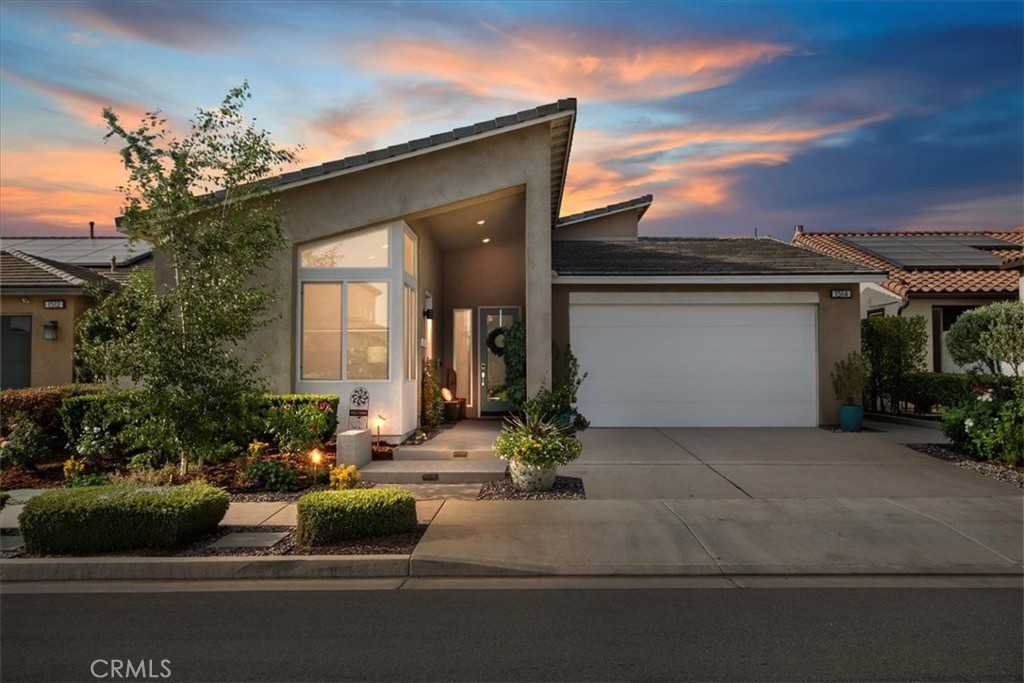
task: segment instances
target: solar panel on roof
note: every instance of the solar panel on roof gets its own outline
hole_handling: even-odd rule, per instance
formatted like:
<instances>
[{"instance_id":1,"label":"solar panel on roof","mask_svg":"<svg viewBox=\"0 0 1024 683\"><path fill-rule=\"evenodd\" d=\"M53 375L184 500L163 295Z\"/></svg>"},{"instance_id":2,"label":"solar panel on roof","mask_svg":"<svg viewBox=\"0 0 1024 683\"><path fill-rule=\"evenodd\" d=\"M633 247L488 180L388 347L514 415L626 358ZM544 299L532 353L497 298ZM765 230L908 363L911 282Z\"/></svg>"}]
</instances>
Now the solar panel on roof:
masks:
<instances>
[{"instance_id":1,"label":"solar panel on roof","mask_svg":"<svg viewBox=\"0 0 1024 683\"><path fill-rule=\"evenodd\" d=\"M112 255L117 258L117 263L122 265L131 263L147 256L152 252L152 246L137 242L130 245L128 238L103 238L99 239L81 238L60 239L56 238L21 238L13 239L5 238L0 240L0 249L15 249L29 255L60 262L82 266L109 266Z\"/></svg>"},{"instance_id":2,"label":"solar panel on roof","mask_svg":"<svg viewBox=\"0 0 1024 683\"><path fill-rule=\"evenodd\" d=\"M967 236L951 236L946 239L971 247L986 248L1003 248L1015 246L1013 244L1003 240L986 235L971 235Z\"/></svg>"},{"instance_id":3,"label":"solar panel on roof","mask_svg":"<svg viewBox=\"0 0 1024 683\"><path fill-rule=\"evenodd\" d=\"M1002 258L961 242L942 236L924 236L918 237L909 235L900 237L886 236L856 237L841 238L847 243L898 266L913 269L935 268L940 269L989 268L999 267L1002 263Z\"/></svg>"}]
</instances>

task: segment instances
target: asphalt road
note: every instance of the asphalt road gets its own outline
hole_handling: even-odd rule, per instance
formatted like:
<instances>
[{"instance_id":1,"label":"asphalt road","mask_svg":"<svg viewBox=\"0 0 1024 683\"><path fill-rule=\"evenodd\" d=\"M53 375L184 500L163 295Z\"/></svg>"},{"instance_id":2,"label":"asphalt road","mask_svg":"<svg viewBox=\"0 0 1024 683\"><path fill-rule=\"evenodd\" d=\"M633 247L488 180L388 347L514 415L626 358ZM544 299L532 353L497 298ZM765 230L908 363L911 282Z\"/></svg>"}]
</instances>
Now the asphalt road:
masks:
<instances>
[{"instance_id":1,"label":"asphalt road","mask_svg":"<svg viewBox=\"0 0 1024 683\"><path fill-rule=\"evenodd\" d=\"M250 590L238 585L227 591L175 592L166 588L153 592L25 594L5 590L0 596L0 677L4 682L126 680L207 681L527 681L556 680L647 681L1020 681L1024 675L1024 594L1020 588L901 587L701 588L557 588L514 590L304 590Z\"/></svg>"}]
</instances>

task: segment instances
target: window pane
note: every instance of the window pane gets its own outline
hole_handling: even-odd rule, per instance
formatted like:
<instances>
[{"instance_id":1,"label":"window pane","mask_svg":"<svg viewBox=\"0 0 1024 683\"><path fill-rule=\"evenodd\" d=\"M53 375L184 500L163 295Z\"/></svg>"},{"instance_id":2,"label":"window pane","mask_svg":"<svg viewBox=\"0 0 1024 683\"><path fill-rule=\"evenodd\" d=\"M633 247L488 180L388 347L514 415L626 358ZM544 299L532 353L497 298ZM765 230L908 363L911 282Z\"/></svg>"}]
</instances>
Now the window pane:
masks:
<instances>
[{"instance_id":1,"label":"window pane","mask_svg":"<svg viewBox=\"0 0 1024 683\"><path fill-rule=\"evenodd\" d=\"M404 324L405 328L404 341L404 352L405 380L416 380L417 358L417 328L418 312L416 290L405 285L404 308Z\"/></svg>"},{"instance_id":2,"label":"window pane","mask_svg":"<svg viewBox=\"0 0 1024 683\"><path fill-rule=\"evenodd\" d=\"M315 284L305 283L302 290L302 379L341 379L341 284Z\"/></svg>"},{"instance_id":3,"label":"window pane","mask_svg":"<svg viewBox=\"0 0 1024 683\"><path fill-rule=\"evenodd\" d=\"M456 373L456 397L467 398L467 406L473 406L472 358L473 340L472 311L468 309L456 309L454 313L454 353L453 366Z\"/></svg>"},{"instance_id":4,"label":"window pane","mask_svg":"<svg viewBox=\"0 0 1024 683\"><path fill-rule=\"evenodd\" d=\"M357 380L388 379L388 284L384 282L348 282L347 286L347 308L346 317L347 339L347 349L346 380Z\"/></svg>"},{"instance_id":5,"label":"window pane","mask_svg":"<svg viewBox=\"0 0 1024 683\"><path fill-rule=\"evenodd\" d=\"M361 268L365 267L384 268L389 266L388 249L388 226L359 232L329 239L301 249L300 254L301 266L305 268Z\"/></svg>"},{"instance_id":6,"label":"window pane","mask_svg":"<svg viewBox=\"0 0 1024 683\"><path fill-rule=\"evenodd\" d=\"M402 234L404 238L403 245L404 247L403 252L404 272L414 278L417 276L416 269L417 258L416 249L416 243L407 231Z\"/></svg>"}]
</instances>

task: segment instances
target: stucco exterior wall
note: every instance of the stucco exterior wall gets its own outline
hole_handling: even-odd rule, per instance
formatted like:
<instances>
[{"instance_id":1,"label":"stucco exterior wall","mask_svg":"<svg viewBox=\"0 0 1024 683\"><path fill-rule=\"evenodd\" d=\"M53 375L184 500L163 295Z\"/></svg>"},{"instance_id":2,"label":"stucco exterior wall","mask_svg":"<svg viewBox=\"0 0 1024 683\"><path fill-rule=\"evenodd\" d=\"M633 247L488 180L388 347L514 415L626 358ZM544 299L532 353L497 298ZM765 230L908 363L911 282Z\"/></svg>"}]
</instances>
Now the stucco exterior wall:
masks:
<instances>
[{"instance_id":1,"label":"stucco exterior wall","mask_svg":"<svg viewBox=\"0 0 1024 683\"><path fill-rule=\"evenodd\" d=\"M84 312L95 303L91 298L78 295L48 294L33 294L29 295L0 295L0 312L4 315L28 315L32 317L31 328L31 386L35 387L65 384L74 382L74 367L73 360L75 323ZM42 325L49 321L58 321L57 340L43 340ZM47 300L65 300L65 309L45 309L43 303Z\"/></svg>"},{"instance_id":2,"label":"stucco exterior wall","mask_svg":"<svg viewBox=\"0 0 1024 683\"><path fill-rule=\"evenodd\" d=\"M446 293L446 311L457 309L472 309L474 329L473 368L478 369L480 364L479 313L480 307L520 307L528 326L534 322L528 311L525 272L526 244L524 235L480 245L470 249L444 253L444 289ZM451 318L444 324L441 338L445 353L441 356L443 368L451 367L452 361L451 351L453 347ZM480 403L478 399L473 406L467 408L467 417L478 417ZM478 375L474 372L473 383L478 382ZM475 393L479 396L479 386Z\"/></svg>"},{"instance_id":3,"label":"stucco exterior wall","mask_svg":"<svg viewBox=\"0 0 1024 683\"><path fill-rule=\"evenodd\" d=\"M535 241L542 234L544 244L534 245L530 255L538 288L533 296L550 304L550 134L547 124L512 131L381 166L283 191L277 196L284 214L283 229L291 247L272 261L264 273L266 282L278 289L279 297L269 314L275 321L252 336L243 353L249 358L263 356L265 373L273 391L289 392L295 380L296 290L295 268L297 245L351 230L379 224L462 200L517 186L526 186L525 231ZM425 282L420 285L421 292L430 289L437 311L440 298L444 310L451 309L450 291L434 291ZM550 335L542 318L532 335ZM543 365L544 353L538 355L537 365ZM445 328L443 316L435 327ZM548 348L547 364L550 368L550 352Z\"/></svg>"},{"instance_id":4,"label":"stucco exterior wall","mask_svg":"<svg viewBox=\"0 0 1024 683\"><path fill-rule=\"evenodd\" d=\"M636 239L638 235L638 224L637 213L634 208L620 213L596 217L592 219L554 228L552 235L552 240L623 239Z\"/></svg>"},{"instance_id":5,"label":"stucco exterior wall","mask_svg":"<svg viewBox=\"0 0 1024 683\"><path fill-rule=\"evenodd\" d=\"M787 286L753 285L628 285L607 286L561 285L555 284L552 291L553 337L561 346L569 341L569 292L648 292L652 291L675 292L815 292L818 296L817 316L818 378L818 400L819 420L820 424L835 424L838 420L839 403L832 390L830 379L835 363L860 347L860 305L858 288L849 284L833 285L791 285ZM838 288L853 289L853 299L831 299L829 289Z\"/></svg>"}]
</instances>

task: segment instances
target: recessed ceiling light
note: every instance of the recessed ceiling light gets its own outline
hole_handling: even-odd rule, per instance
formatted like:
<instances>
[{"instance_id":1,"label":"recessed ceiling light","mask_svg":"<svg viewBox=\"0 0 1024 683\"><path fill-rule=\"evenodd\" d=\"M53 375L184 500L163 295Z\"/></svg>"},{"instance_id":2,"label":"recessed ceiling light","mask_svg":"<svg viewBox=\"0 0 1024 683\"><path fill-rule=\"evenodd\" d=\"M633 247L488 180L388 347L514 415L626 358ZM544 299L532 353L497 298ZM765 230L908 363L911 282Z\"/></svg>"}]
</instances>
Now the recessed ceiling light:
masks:
<instances>
[{"instance_id":1,"label":"recessed ceiling light","mask_svg":"<svg viewBox=\"0 0 1024 683\"><path fill-rule=\"evenodd\" d=\"M490 238L483 238L481 242L485 244L490 242Z\"/></svg>"},{"instance_id":2,"label":"recessed ceiling light","mask_svg":"<svg viewBox=\"0 0 1024 683\"><path fill-rule=\"evenodd\" d=\"M477 225L481 225L485 224L486 220L482 219L476 222Z\"/></svg>"}]
</instances>

